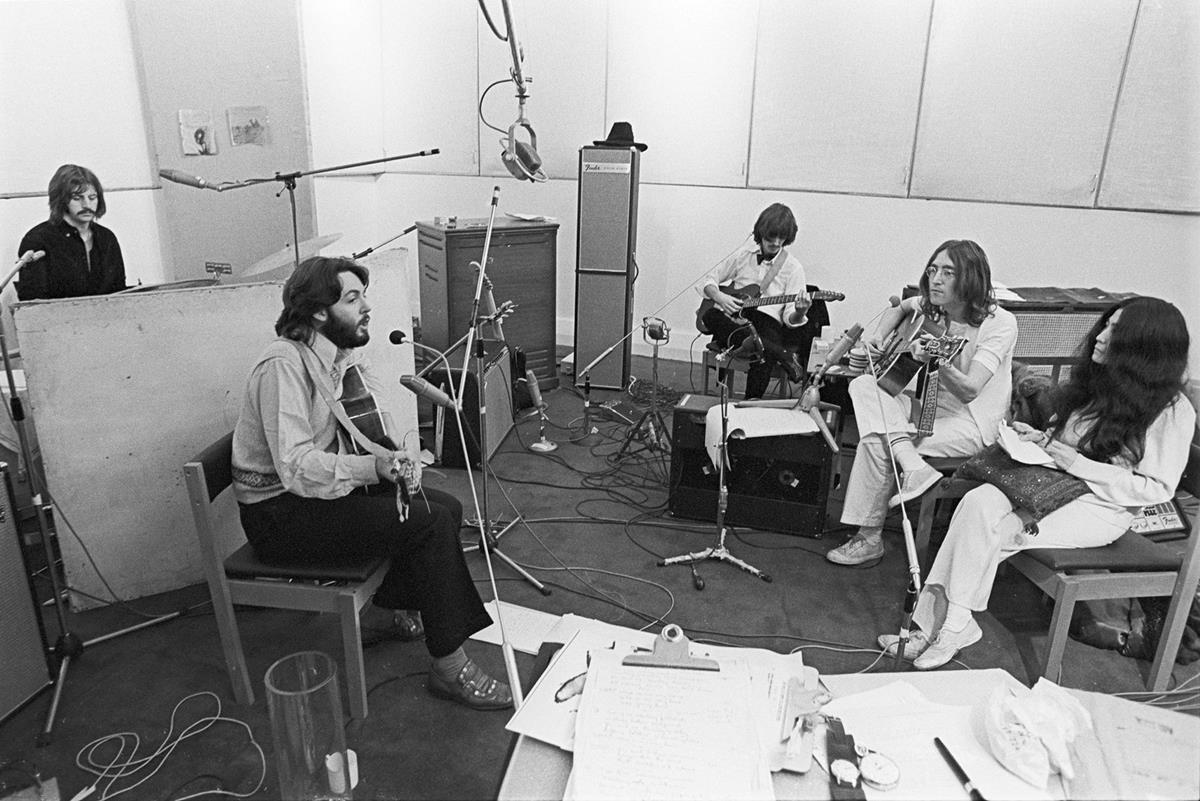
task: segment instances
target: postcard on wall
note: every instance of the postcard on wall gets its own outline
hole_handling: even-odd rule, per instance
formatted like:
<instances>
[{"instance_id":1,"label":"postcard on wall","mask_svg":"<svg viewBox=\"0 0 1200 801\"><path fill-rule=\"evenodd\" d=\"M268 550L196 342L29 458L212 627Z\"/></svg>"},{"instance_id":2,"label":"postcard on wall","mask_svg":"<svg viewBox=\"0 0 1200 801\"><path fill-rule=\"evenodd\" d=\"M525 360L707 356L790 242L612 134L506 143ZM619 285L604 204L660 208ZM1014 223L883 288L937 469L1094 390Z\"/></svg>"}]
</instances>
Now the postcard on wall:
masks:
<instances>
[{"instance_id":1,"label":"postcard on wall","mask_svg":"<svg viewBox=\"0 0 1200 801\"><path fill-rule=\"evenodd\" d=\"M265 146L270 142L270 128L267 108L263 106L236 106L227 108L227 115L230 139L232 146L253 145Z\"/></svg>"},{"instance_id":2,"label":"postcard on wall","mask_svg":"<svg viewBox=\"0 0 1200 801\"><path fill-rule=\"evenodd\" d=\"M182 109L178 113L182 151L184 156L194 156L213 155L218 152L217 142L211 112L206 110Z\"/></svg>"}]
</instances>

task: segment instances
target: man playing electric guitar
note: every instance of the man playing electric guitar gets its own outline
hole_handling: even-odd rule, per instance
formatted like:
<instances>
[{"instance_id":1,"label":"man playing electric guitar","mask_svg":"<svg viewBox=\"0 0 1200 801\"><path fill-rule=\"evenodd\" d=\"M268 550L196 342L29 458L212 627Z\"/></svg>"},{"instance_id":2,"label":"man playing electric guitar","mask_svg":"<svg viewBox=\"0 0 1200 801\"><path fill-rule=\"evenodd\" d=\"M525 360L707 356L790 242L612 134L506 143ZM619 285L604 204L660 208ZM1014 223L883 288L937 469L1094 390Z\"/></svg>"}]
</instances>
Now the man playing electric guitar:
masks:
<instances>
[{"instance_id":1,"label":"man playing electric guitar","mask_svg":"<svg viewBox=\"0 0 1200 801\"><path fill-rule=\"evenodd\" d=\"M492 623L467 568L458 536L463 508L454 496L426 487L401 516L392 479L409 472L414 491L419 485L419 473L402 452L372 446L373 453L357 454L351 445L359 425L350 420L346 405L363 394L351 386L358 377L371 392L375 381L360 348L369 341L368 270L350 259L315 257L301 262L283 287L283 309L275 327L277 338L268 344L252 370L233 438L232 476L243 529L258 558L266 562L324 564L379 555L391 557L391 565L365 615L365 626L387 623L390 634L406 641L423 636L432 661L427 681L428 692L475 709L499 709L513 706L509 685L490 677L463 652L463 641ZM355 491L384 484L384 493Z\"/></svg>"},{"instance_id":2,"label":"man playing electric guitar","mask_svg":"<svg viewBox=\"0 0 1200 801\"><path fill-rule=\"evenodd\" d=\"M800 329L806 322L811 299L807 294L804 267L784 248L794 242L798 229L793 213L787 206L776 202L760 213L753 230L754 245L741 246L721 262L705 281L701 292L712 304L697 322L702 331L713 335L713 343L722 350L735 347L734 355L755 359L761 346L761 358L752 364L747 375L745 398L759 398L766 391L774 365L780 364L792 383L801 381L805 375L795 355L787 347L801 345L805 334ZM756 284L764 296L793 295L794 301L774 308L769 306L744 310L742 298L723 290L734 290Z\"/></svg>"},{"instance_id":3,"label":"man playing electric guitar","mask_svg":"<svg viewBox=\"0 0 1200 801\"><path fill-rule=\"evenodd\" d=\"M883 382L869 372L851 381L849 387L860 438L847 487L841 522L859 529L847 543L826 553L829 561L842 565L873 565L883 558L882 526L889 508L920 496L935 485L942 475L926 463L925 456L952 457L973 455L995 439L1010 402L1012 355L1017 335L1015 316L996 305L987 257L978 244L969 240L951 240L940 245L928 261L919 283L920 293L882 315L875 339L867 344L875 361L884 356L883 342L906 322L938 326L947 337L965 340L956 356L939 362L935 423L931 434L921 437L910 421L912 398L906 391L897 395L882 388ZM935 354L934 341L941 339L926 331L909 340L908 349L915 360L926 361ZM888 450L902 475L897 492Z\"/></svg>"}]
</instances>

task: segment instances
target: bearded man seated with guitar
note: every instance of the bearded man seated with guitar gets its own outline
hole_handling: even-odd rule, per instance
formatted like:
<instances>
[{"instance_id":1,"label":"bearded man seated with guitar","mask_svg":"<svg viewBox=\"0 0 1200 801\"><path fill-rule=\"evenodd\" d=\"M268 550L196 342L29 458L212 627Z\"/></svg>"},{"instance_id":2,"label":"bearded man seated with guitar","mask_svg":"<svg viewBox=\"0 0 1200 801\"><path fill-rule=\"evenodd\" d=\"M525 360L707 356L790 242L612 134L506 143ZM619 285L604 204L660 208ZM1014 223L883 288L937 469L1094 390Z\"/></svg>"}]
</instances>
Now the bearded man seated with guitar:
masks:
<instances>
[{"instance_id":1,"label":"bearded man seated with guitar","mask_svg":"<svg viewBox=\"0 0 1200 801\"><path fill-rule=\"evenodd\" d=\"M875 339L868 343L874 369L850 382L849 389L860 437L845 496L842 523L859 528L847 543L827 553L827 560L839 565L872 566L883 558L882 527L889 508L918 497L933 487L942 476L923 457L969 457L995 441L1011 400L1012 355L1017 336L1016 317L996 304L987 257L978 244L969 240L951 240L940 245L928 262L919 282L920 293L882 314ZM897 490L889 450L901 475Z\"/></svg>"},{"instance_id":2,"label":"bearded man seated with guitar","mask_svg":"<svg viewBox=\"0 0 1200 801\"><path fill-rule=\"evenodd\" d=\"M391 566L364 615L364 625L403 640L423 638L432 659L427 686L430 693L480 710L512 707L509 685L488 676L461 649L465 639L492 624L473 583L457 536L462 520L462 503L447 493L420 488L420 467L399 450L386 430L387 416L376 408L368 392L378 386L359 348L369 342L368 270L353 260L316 257L302 261L283 287L283 309L275 327L277 337L265 349L252 370L233 438L232 474L243 529L258 558L266 562L326 564L379 555L391 556Z\"/></svg>"},{"instance_id":3,"label":"bearded man seated with guitar","mask_svg":"<svg viewBox=\"0 0 1200 801\"><path fill-rule=\"evenodd\" d=\"M721 350L734 348L733 355L753 360L747 374L745 398L760 398L767 389L774 366L781 365L790 381L796 383L804 379L804 372L790 347L798 346L805 335L800 329L806 322L812 299L807 293L804 267L784 248L794 242L798 228L793 212L785 205L776 202L761 212L753 229L754 245L745 244L726 257L706 279L702 292L705 297L697 313L697 327L701 332L713 334L713 345Z\"/></svg>"}]
</instances>

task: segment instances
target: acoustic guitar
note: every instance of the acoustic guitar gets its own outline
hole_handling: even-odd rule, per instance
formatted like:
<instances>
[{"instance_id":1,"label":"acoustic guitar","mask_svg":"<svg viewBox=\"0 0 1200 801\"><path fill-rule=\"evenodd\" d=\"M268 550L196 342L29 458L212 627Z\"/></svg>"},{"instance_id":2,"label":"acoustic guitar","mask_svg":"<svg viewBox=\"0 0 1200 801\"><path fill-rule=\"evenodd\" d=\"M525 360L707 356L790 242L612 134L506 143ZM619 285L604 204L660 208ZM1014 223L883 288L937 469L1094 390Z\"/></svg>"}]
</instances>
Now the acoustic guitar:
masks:
<instances>
[{"instance_id":1,"label":"acoustic guitar","mask_svg":"<svg viewBox=\"0 0 1200 801\"><path fill-rule=\"evenodd\" d=\"M380 409L375 397L368 387L358 365L350 365L343 378L343 392L340 402L347 416L366 438L386 449L394 452L399 449L387 432L390 421L387 414ZM407 483L402 476L404 471L399 459L393 461L393 475L399 496L407 507L410 500ZM365 494L381 494L387 491L386 483L360 487ZM372 455L351 436L349 448L357 455Z\"/></svg>"},{"instance_id":2,"label":"acoustic guitar","mask_svg":"<svg viewBox=\"0 0 1200 801\"><path fill-rule=\"evenodd\" d=\"M909 318L901 322L885 341L879 357L874 363L874 374L878 387L892 396L899 396L915 376L919 375L912 418L919 437L932 435L940 381L938 370L940 363L955 358L968 341L964 337L949 336L939 324L932 322L918 312L914 312ZM916 359L910 352L910 344L921 335L929 335L924 344L924 349L931 357L926 363Z\"/></svg>"},{"instance_id":3,"label":"acoustic guitar","mask_svg":"<svg viewBox=\"0 0 1200 801\"><path fill-rule=\"evenodd\" d=\"M812 301L842 301L846 296L842 293L833 291L819 290L811 292L766 296L761 296L761 287L755 283L740 288L734 289L732 284L718 287L720 291L743 301L742 311L763 306L778 305L792 302L802 295L809 295ZM706 334L710 333L704 324L703 319L708 310L715 306L715 301L706 297L701 303L696 313L696 326L699 332ZM739 320L742 318L730 316L732 320Z\"/></svg>"}]
</instances>

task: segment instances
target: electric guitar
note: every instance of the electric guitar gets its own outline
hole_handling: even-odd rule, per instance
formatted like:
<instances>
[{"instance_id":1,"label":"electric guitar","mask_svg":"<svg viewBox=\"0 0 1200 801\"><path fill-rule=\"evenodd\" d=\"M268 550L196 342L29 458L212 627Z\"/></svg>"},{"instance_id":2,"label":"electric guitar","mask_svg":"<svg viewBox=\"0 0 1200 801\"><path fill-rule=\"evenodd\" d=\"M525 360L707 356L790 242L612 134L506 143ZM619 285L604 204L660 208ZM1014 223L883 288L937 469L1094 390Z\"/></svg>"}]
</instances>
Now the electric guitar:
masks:
<instances>
[{"instance_id":1,"label":"electric guitar","mask_svg":"<svg viewBox=\"0 0 1200 801\"><path fill-rule=\"evenodd\" d=\"M732 284L717 287L721 292L743 300L742 311L762 306L777 305L793 302L802 295L809 295L812 301L842 301L846 296L842 293L833 291L819 290L811 292L768 296L761 296L761 287L755 283L740 288L734 289ZM708 310L715 306L715 301L706 297L701 303L696 313L696 326L699 332L706 334L710 333L704 324L703 319ZM741 317L730 317L736 320Z\"/></svg>"}]
</instances>

